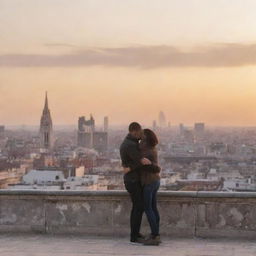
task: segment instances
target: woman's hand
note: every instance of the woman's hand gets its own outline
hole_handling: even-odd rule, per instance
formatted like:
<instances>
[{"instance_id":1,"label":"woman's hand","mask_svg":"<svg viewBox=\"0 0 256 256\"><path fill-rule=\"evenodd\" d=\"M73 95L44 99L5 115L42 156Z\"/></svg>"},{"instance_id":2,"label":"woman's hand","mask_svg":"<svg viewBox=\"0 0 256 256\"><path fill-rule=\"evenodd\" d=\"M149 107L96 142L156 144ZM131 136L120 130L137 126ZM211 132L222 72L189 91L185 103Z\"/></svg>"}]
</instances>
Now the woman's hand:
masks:
<instances>
[{"instance_id":1,"label":"woman's hand","mask_svg":"<svg viewBox=\"0 0 256 256\"><path fill-rule=\"evenodd\" d=\"M142 165L151 165L152 163L149 159L145 158L142 158L141 161Z\"/></svg>"},{"instance_id":2,"label":"woman's hand","mask_svg":"<svg viewBox=\"0 0 256 256\"><path fill-rule=\"evenodd\" d=\"M126 174L132 170L128 167L123 167L123 171L125 175Z\"/></svg>"}]
</instances>

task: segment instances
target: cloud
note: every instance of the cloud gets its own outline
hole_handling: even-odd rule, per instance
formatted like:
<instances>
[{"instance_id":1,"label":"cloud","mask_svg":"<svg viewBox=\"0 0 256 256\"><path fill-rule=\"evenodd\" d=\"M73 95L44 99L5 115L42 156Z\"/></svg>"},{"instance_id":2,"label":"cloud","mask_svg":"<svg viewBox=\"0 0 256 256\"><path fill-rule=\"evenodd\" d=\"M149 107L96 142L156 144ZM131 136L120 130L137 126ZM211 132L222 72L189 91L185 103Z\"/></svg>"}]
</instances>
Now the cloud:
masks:
<instances>
[{"instance_id":1,"label":"cloud","mask_svg":"<svg viewBox=\"0 0 256 256\"><path fill-rule=\"evenodd\" d=\"M77 46L72 44L58 43L45 43L44 46L49 47L67 47L76 48Z\"/></svg>"},{"instance_id":2,"label":"cloud","mask_svg":"<svg viewBox=\"0 0 256 256\"><path fill-rule=\"evenodd\" d=\"M155 46L122 47L118 48L99 48L79 50L68 54L55 55L33 54L14 54L0 55L0 67L67 67L90 66L95 66L97 65L113 67L129 67L149 69L165 67L231 67L251 65L256 65L256 44L240 44L230 43L228 44L215 44L208 46L198 47L185 51L175 47L163 45Z\"/></svg>"}]
</instances>

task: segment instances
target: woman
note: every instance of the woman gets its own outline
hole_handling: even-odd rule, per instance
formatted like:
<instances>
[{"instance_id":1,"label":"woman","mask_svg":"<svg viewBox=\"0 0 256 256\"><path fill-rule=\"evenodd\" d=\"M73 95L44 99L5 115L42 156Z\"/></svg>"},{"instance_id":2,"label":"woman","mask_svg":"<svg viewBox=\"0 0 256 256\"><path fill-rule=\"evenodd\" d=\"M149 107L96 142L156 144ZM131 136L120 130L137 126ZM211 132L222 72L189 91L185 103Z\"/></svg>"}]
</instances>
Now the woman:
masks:
<instances>
[{"instance_id":1,"label":"woman","mask_svg":"<svg viewBox=\"0 0 256 256\"><path fill-rule=\"evenodd\" d=\"M158 155L156 147L158 143L158 140L156 135L152 130L148 129L144 129L143 132L144 135L140 145L141 152L143 157L148 158L152 163L151 165L147 165L143 166L140 170L141 177L141 181L143 188L144 208L151 230L151 234L149 238L145 240L144 245L159 245L161 242L159 232L159 224L160 218L159 213L157 207L157 192L160 186L160 168L158 165Z\"/></svg>"}]
</instances>

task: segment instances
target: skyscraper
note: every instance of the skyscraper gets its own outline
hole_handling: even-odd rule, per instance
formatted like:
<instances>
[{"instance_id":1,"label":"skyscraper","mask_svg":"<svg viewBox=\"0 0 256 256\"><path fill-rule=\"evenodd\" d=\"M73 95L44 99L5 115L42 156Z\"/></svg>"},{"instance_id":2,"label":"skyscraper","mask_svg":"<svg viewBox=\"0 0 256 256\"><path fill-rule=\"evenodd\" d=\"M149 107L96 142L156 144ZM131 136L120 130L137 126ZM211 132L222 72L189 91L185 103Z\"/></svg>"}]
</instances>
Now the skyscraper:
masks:
<instances>
[{"instance_id":1,"label":"skyscraper","mask_svg":"<svg viewBox=\"0 0 256 256\"><path fill-rule=\"evenodd\" d=\"M92 115L90 115L90 119L88 120L86 120L85 116L83 116L79 117L78 124L78 146L83 146L89 148L93 148L93 134L95 130L95 121Z\"/></svg>"},{"instance_id":2,"label":"skyscraper","mask_svg":"<svg viewBox=\"0 0 256 256\"><path fill-rule=\"evenodd\" d=\"M83 116L79 117L78 124L78 139L77 144L79 147L92 148L100 152L103 152L107 150L108 144L108 131L100 132L95 131L95 121L91 114L91 116L89 120L88 120ZM107 128L106 124L108 124L108 119L104 118L104 129Z\"/></svg>"},{"instance_id":3,"label":"skyscraper","mask_svg":"<svg viewBox=\"0 0 256 256\"><path fill-rule=\"evenodd\" d=\"M203 123L195 123L194 126L194 131L196 136L202 136L204 134L205 128L205 124Z\"/></svg>"},{"instance_id":4,"label":"skyscraper","mask_svg":"<svg viewBox=\"0 0 256 256\"><path fill-rule=\"evenodd\" d=\"M158 119L159 121L159 126L162 127L166 127L166 119L165 115L163 111L161 111L160 110Z\"/></svg>"},{"instance_id":5,"label":"skyscraper","mask_svg":"<svg viewBox=\"0 0 256 256\"><path fill-rule=\"evenodd\" d=\"M155 132L157 129L157 124L156 120L153 120L152 127Z\"/></svg>"},{"instance_id":6,"label":"skyscraper","mask_svg":"<svg viewBox=\"0 0 256 256\"><path fill-rule=\"evenodd\" d=\"M183 136L184 134L185 127L184 126L181 122L179 126L180 135Z\"/></svg>"},{"instance_id":7,"label":"skyscraper","mask_svg":"<svg viewBox=\"0 0 256 256\"><path fill-rule=\"evenodd\" d=\"M1 125L0 126L0 138L3 138L4 136L5 130L5 126Z\"/></svg>"},{"instance_id":8,"label":"skyscraper","mask_svg":"<svg viewBox=\"0 0 256 256\"><path fill-rule=\"evenodd\" d=\"M48 101L47 92L46 92L44 109L41 117L40 126L40 144L41 148L47 150L45 151L49 151L52 149L53 143L53 128L51 116L50 111L48 105Z\"/></svg>"},{"instance_id":9,"label":"skyscraper","mask_svg":"<svg viewBox=\"0 0 256 256\"><path fill-rule=\"evenodd\" d=\"M104 119L104 132L108 132L109 120L107 116L105 116Z\"/></svg>"}]
</instances>

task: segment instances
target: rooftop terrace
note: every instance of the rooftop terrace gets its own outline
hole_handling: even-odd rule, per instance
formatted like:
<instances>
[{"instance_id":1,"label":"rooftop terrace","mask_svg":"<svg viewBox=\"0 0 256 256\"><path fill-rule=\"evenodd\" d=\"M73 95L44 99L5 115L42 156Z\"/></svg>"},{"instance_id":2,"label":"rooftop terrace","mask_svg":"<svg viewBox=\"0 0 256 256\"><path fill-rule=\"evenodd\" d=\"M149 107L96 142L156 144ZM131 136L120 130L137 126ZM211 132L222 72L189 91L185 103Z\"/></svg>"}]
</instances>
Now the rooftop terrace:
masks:
<instances>
[{"instance_id":1,"label":"rooftop terrace","mask_svg":"<svg viewBox=\"0 0 256 256\"><path fill-rule=\"evenodd\" d=\"M40 235L0 235L0 255L5 256L83 256L89 255L93 256L119 255L148 256L152 255L171 256L252 256L256 255L256 243L251 241L219 239L187 239L181 238L177 239L163 238L163 243L157 247L137 245L131 245L126 238L97 237L58 235Z\"/></svg>"},{"instance_id":2,"label":"rooftop terrace","mask_svg":"<svg viewBox=\"0 0 256 256\"><path fill-rule=\"evenodd\" d=\"M63 255L96 255L136 255L211 256L256 255L256 192L174 192L160 191L158 197L161 220L160 230L163 237L163 244L158 247L134 246L129 244L129 215L131 204L127 192L123 191L66 191L0 190L0 256L25 255ZM142 231L146 235L149 231L147 222L144 216Z\"/></svg>"}]
</instances>

